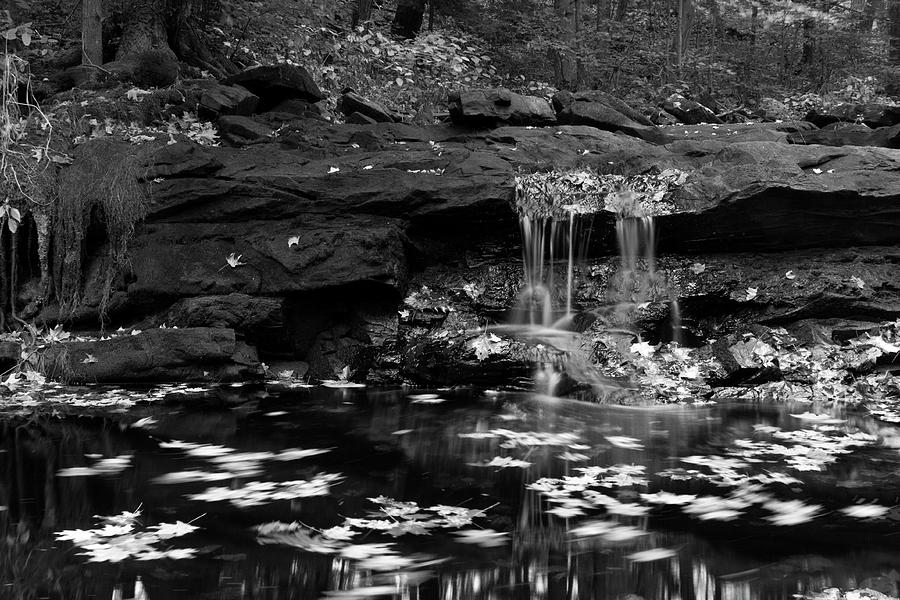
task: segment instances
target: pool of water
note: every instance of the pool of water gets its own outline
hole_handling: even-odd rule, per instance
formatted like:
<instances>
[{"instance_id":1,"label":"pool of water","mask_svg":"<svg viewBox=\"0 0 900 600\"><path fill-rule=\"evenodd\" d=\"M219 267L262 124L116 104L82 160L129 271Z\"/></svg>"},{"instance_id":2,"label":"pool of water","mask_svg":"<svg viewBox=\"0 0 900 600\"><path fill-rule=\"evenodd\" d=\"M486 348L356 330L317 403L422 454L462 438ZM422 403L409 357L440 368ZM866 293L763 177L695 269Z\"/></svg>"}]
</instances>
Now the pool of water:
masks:
<instances>
[{"instance_id":1,"label":"pool of water","mask_svg":"<svg viewBox=\"0 0 900 600\"><path fill-rule=\"evenodd\" d=\"M472 390L409 390L225 387L162 393L59 389L66 399L103 396L105 407L6 411L0 427L0 596L14 598L381 598L500 599L504 598L787 599L833 587L871 587L896 596L900 565L900 432L863 414L834 406L723 403L631 409L519 393ZM131 400L117 405L116 393Z\"/></svg>"}]
</instances>

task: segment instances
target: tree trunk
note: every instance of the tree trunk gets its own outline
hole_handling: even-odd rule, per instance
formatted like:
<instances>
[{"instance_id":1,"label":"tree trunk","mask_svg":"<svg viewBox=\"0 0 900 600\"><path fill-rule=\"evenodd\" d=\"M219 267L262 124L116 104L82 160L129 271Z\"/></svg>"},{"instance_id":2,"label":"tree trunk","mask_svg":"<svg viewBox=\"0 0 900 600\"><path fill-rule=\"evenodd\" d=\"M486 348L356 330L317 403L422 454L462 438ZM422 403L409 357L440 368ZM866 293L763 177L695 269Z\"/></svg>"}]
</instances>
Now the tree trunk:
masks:
<instances>
[{"instance_id":1,"label":"tree trunk","mask_svg":"<svg viewBox=\"0 0 900 600\"><path fill-rule=\"evenodd\" d=\"M354 28L370 19L373 5L373 0L358 0L354 5L351 22Z\"/></svg>"},{"instance_id":2,"label":"tree trunk","mask_svg":"<svg viewBox=\"0 0 900 600\"><path fill-rule=\"evenodd\" d=\"M889 48L889 59L891 64L896 65L900 65L900 0L888 0L888 20Z\"/></svg>"},{"instance_id":3,"label":"tree trunk","mask_svg":"<svg viewBox=\"0 0 900 600\"><path fill-rule=\"evenodd\" d=\"M391 31L395 35L408 39L415 38L421 28L425 13L426 0L399 0L392 25Z\"/></svg>"},{"instance_id":4,"label":"tree trunk","mask_svg":"<svg viewBox=\"0 0 900 600\"><path fill-rule=\"evenodd\" d=\"M557 0L556 5L560 33L558 47L551 50L554 67L557 88L575 91L578 77L578 68L575 56L575 45L577 32L576 5L577 0Z\"/></svg>"},{"instance_id":5,"label":"tree trunk","mask_svg":"<svg viewBox=\"0 0 900 600\"><path fill-rule=\"evenodd\" d=\"M116 60L122 60L127 58L152 49L169 48L165 17L166 0L133 0L129 5L125 13L127 15L118 49L116 53Z\"/></svg>"},{"instance_id":6,"label":"tree trunk","mask_svg":"<svg viewBox=\"0 0 900 600\"><path fill-rule=\"evenodd\" d=\"M692 0L676 0L678 9L678 25L675 34L675 39L676 63L680 73L688 46L689 38L691 33L694 17L694 8Z\"/></svg>"},{"instance_id":7,"label":"tree trunk","mask_svg":"<svg viewBox=\"0 0 900 600\"><path fill-rule=\"evenodd\" d=\"M618 0L615 9L615 15L614 17L617 22L624 22L628 9L628 0Z\"/></svg>"},{"instance_id":8,"label":"tree trunk","mask_svg":"<svg viewBox=\"0 0 900 600\"><path fill-rule=\"evenodd\" d=\"M82 64L87 65L101 65L103 62L101 0L82 0Z\"/></svg>"},{"instance_id":9,"label":"tree trunk","mask_svg":"<svg viewBox=\"0 0 900 600\"><path fill-rule=\"evenodd\" d=\"M126 60L149 50L161 49L170 51L179 59L196 67L207 70L217 76L235 73L239 70L224 54L212 52L198 34L199 27L196 22L200 17L195 9L195 0L131 0L120 43L116 53L116 61Z\"/></svg>"}]
</instances>

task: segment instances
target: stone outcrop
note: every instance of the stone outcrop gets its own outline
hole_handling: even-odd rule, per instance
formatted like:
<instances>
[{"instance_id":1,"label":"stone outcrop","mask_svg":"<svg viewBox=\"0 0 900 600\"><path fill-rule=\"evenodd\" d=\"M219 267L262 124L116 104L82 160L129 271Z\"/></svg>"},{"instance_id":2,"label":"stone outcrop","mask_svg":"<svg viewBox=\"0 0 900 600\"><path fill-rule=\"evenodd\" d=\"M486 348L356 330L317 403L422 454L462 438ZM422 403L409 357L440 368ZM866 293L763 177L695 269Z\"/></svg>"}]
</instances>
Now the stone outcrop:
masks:
<instances>
[{"instance_id":1,"label":"stone outcrop","mask_svg":"<svg viewBox=\"0 0 900 600\"><path fill-rule=\"evenodd\" d=\"M556 116L550 104L542 98L517 94L505 88L496 88L485 90L466 90L451 94L449 98L450 114L454 123L468 126L485 127L494 127L499 124L529 126L541 126L550 125L556 122Z\"/></svg>"},{"instance_id":2,"label":"stone outcrop","mask_svg":"<svg viewBox=\"0 0 900 600\"><path fill-rule=\"evenodd\" d=\"M164 329L159 328L101 340L58 343L50 346L42 356L48 374L58 380L76 383L106 383L143 382L165 380L211 380L228 381L260 378L264 374L255 349L237 340L232 330L208 328Z\"/></svg>"},{"instance_id":3,"label":"stone outcrop","mask_svg":"<svg viewBox=\"0 0 900 600\"><path fill-rule=\"evenodd\" d=\"M891 148L900 148L900 124L886 127L880 127L873 129L863 124L836 122L814 131L791 133L786 139L792 144L817 144L831 146L873 146Z\"/></svg>"},{"instance_id":4,"label":"stone outcrop","mask_svg":"<svg viewBox=\"0 0 900 600\"><path fill-rule=\"evenodd\" d=\"M586 125L502 126L518 102L498 92L479 127L457 117L456 125L418 127L401 123L338 126L314 119L295 119L273 126L265 116L223 116L220 121L261 127L252 141L232 140L234 148L159 141L142 176L152 192L146 215L130 243L130 266L115 283L108 306L114 325L136 323L227 328L268 356L308 362L312 378L331 378L346 365L359 378L381 381L485 381L521 372L533 357L526 346L511 346L503 355L477 356L472 332L487 322L503 322L520 286L518 225L512 202L515 173L583 168L625 176L674 167L687 173L685 183L665 199L671 213L658 217L660 250L669 254L696 254L661 263L678 287L685 315L699 336L728 331L743 322L791 325L806 319L848 318L863 321L899 314L888 282L895 260L887 249L837 250L830 256L803 248L890 245L900 241L900 150L872 147L787 144L786 136L811 129L799 123L667 127L664 145ZM593 214L592 251L600 278L615 247L611 212ZM88 265L80 323L96 322L101 304L102 270ZM598 305L605 282L595 278L577 292L580 306ZM247 373L242 363L218 357L208 372ZM69 364L81 378L103 380L95 363L83 363ZM840 283L821 276L825 262L848 265ZM643 320L646 333L662 327L668 310L661 310ZM706 264L710 277L686 275L687 266L700 260ZM762 253L731 258L698 258L721 251ZM864 288L846 287L850 271L863 273ZM759 298L753 302L730 294L758 286ZM166 366L138 365L133 371L158 375ZM789 268L798 274L791 284L781 280ZM403 303L415 291L422 302ZM46 308L42 318L53 320L53 307ZM555 117L548 103L539 113ZM176 362L172 373L187 374Z\"/></svg>"},{"instance_id":5,"label":"stone outcrop","mask_svg":"<svg viewBox=\"0 0 900 600\"><path fill-rule=\"evenodd\" d=\"M259 97L259 112L266 111L289 99L299 99L314 103L322 100L324 96L309 73L302 67L283 64L253 67L242 72L228 77L221 81L227 85L240 85Z\"/></svg>"},{"instance_id":6,"label":"stone outcrop","mask_svg":"<svg viewBox=\"0 0 900 600\"><path fill-rule=\"evenodd\" d=\"M586 125L607 131L620 132L652 142L662 143L667 139L649 119L620 100L600 91L590 91L573 93L562 91L553 96L553 105L557 112L557 119L559 123L571 125Z\"/></svg>"},{"instance_id":7,"label":"stone outcrop","mask_svg":"<svg viewBox=\"0 0 900 600\"><path fill-rule=\"evenodd\" d=\"M821 127L837 122L862 123L872 128L889 127L900 123L900 106L896 106L873 103L842 103L829 108L822 108L814 109L808 112L805 119Z\"/></svg>"},{"instance_id":8,"label":"stone outcrop","mask_svg":"<svg viewBox=\"0 0 900 600\"><path fill-rule=\"evenodd\" d=\"M690 100L679 94L673 94L666 99L661 105L663 109L684 124L717 123L722 123L721 119L715 115L712 110L696 101Z\"/></svg>"}]
</instances>

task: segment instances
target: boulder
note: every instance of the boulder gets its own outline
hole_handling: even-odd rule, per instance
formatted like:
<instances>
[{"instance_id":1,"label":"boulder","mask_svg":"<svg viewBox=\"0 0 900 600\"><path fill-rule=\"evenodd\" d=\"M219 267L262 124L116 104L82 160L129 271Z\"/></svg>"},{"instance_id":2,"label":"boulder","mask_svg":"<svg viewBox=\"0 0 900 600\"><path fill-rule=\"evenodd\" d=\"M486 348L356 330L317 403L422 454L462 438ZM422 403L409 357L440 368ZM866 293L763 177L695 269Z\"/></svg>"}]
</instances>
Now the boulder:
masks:
<instances>
[{"instance_id":1,"label":"boulder","mask_svg":"<svg viewBox=\"0 0 900 600\"><path fill-rule=\"evenodd\" d=\"M351 112L347 117L346 122L351 124L364 125L375 125L378 121L372 117L366 115L359 112Z\"/></svg>"},{"instance_id":2,"label":"boulder","mask_svg":"<svg viewBox=\"0 0 900 600\"><path fill-rule=\"evenodd\" d=\"M251 334L258 329L279 327L282 323L282 300L274 297L256 296L246 294L234 293L220 296L201 296L185 298L172 305L168 310L166 321L169 326L186 327L207 327L232 329L241 334Z\"/></svg>"},{"instance_id":3,"label":"boulder","mask_svg":"<svg viewBox=\"0 0 900 600\"><path fill-rule=\"evenodd\" d=\"M524 126L540 126L551 125L556 122L556 116L550 104L542 98L531 96L525 96L512 92L505 88L492 88L494 89L460 91L450 95L448 99L451 119L457 124L476 127L494 127L502 124Z\"/></svg>"},{"instance_id":4,"label":"boulder","mask_svg":"<svg viewBox=\"0 0 900 600\"><path fill-rule=\"evenodd\" d=\"M896 106L873 103L844 103L829 107L823 107L811 109L804 118L820 127L837 122L859 122L873 128L893 126L900 123L900 105Z\"/></svg>"},{"instance_id":5,"label":"boulder","mask_svg":"<svg viewBox=\"0 0 900 600\"><path fill-rule=\"evenodd\" d=\"M314 118L319 119L326 118L327 114L327 110L319 103L315 103L300 99L295 98L282 101L269 109L268 114L289 118Z\"/></svg>"},{"instance_id":6,"label":"boulder","mask_svg":"<svg viewBox=\"0 0 900 600\"><path fill-rule=\"evenodd\" d=\"M201 119L210 120L223 115L235 115L248 116L253 114L259 102L259 98L241 86L231 86L219 84L214 84L207 87L203 92L198 104L198 115Z\"/></svg>"},{"instance_id":7,"label":"boulder","mask_svg":"<svg viewBox=\"0 0 900 600\"><path fill-rule=\"evenodd\" d=\"M270 139L273 133L273 129L269 126L262 123L253 118L247 116L233 115L224 115L218 119L217 126L219 133L223 140L234 146L242 146Z\"/></svg>"},{"instance_id":8,"label":"boulder","mask_svg":"<svg viewBox=\"0 0 900 600\"><path fill-rule=\"evenodd\" d=\"M559 123L574 125L586 125L609 131L619 131L652 142L663 143L667 140L656 128L651 121L619 100L610 97L602 92L596 91L573 94L564 91L556 94L553 99L553 104L557 111L557 119Z\"/></svg>"},{"instance_id":9,"label":"boulder","mask_svg":"<svg viewBox=\"0 0 900 600\"><path fill-rule=\"evenodd\" d=\"M210 328L187 328L183 329L152 329L132 335L123 335L109 339L53 344L46 349L42 357L47 375L55 379L75 383L178 382L189 380L209 381L238 380L261 377L263 373L254 349L236 340L233 330Z\"/></svg>"},{"instance_id":10,"label":"boulder","mask_svg":"<svg viewBox=\"0 0 900 600\"><path fill-rule=\"evenodd\" d=\"M673 94L666 99L661 105L664 110L678 119L681 123L688 124L713 123L721 123L722 121L717 117L713 111L696 101L690 100L679 94Z\"/></svg>"},{"instance_id":11,"label":"boulder","mask_svg":"<svg viewBox=\"0 0 900 600\"><path fill-rule=\"evenodd\" d=\"M556 93L552 99L552 104L557 113L561 112L576 102L601 104L623 115L637 124L650 127L654 125L651 119L618 98L599 90L590 90L573 93L564 90Z\"/></svg>"},{"instance_id":12,"label":"boulder","mask_svg":"<svg viewBox=\"0 0 900 600\"><path fill-rule=\"evenodd\" d=\"M260 98L258 109L261 112L267 111L285 100L294 99L299 99L314 103L325 98L307 70L302 67L284 64L253 67L221 80L225 85L241 85Z\"/></svg>"},{"instance_id":13,"label":"boulder","mask_svg":"<svg viewBox=\"0 0 900 600\"><path fill-rule=\"evenodd\" d=\"M367 99L351 91L343 94L339 100L338 107L344 115L350 116L356 112L367 117L376 122L392 122L396 120L389 110L381 104Z\"/></svg>"},{"instance_id":14,"label":"boulder","mask_svg":"<svg viewBox=\"0 0 900 600\"><path fill-rule=\"evenodd\" d=\"M662 126L669 125L677 125L679 121L677 118L660 108L656 108L651 111L649 118L653 124Z\"/></svg>"},{"instance_id":15,"label":"boulder","mask_svg":"<svg viewBox=\"0 0 900 600\"><path fill-rule=\"evenodd\" d=\"M888 127L880 127L874 130L863 124L837 122L826 126L822 129L808 132L799 132L791 134L786 139L792 144L818 144L830 146L872 146L890 148L900 148L900 124Z\"/></svg>"}]
</instances>

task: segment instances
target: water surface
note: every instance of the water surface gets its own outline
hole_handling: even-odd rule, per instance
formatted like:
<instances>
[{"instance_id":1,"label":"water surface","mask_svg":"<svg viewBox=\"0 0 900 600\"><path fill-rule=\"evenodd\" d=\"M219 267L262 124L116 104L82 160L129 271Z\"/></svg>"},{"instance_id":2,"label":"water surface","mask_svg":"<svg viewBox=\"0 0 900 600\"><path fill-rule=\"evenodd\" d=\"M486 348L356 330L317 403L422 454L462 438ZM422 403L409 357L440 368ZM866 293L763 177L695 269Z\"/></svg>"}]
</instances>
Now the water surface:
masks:
<instances>
[{"instance_id":1,"label":"water surface","mask_svg":"<svg viewBox=\"0 0 900 600\"><path fill-rule=\"evenodd\" d=\"M14 598L286 598L358 597L468 599L583 598L786 599L832 587L872 587L895 596L900 562L898 429L835 406L717 403L632 410L525 394L479 391L223 387L170 393L105 391L110 407L7 412L0 427L0 585L0 596ZM83 401L104 392L85 388L58 392ZM116 406L115 397L154 399Z\"/></svg>"}]
</instances>

